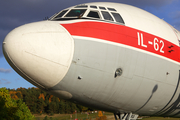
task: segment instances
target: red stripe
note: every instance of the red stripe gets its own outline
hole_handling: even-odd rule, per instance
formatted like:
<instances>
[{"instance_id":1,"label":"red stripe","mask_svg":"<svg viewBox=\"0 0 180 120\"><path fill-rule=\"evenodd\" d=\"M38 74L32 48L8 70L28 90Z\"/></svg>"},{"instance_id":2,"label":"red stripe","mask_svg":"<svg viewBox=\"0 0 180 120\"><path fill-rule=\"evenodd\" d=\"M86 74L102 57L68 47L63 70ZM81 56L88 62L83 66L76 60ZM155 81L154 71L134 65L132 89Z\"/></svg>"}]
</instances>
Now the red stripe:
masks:
<instances>
[{"instance_id":1,"label":"red stripe","mask_svg":"<svg viewBox=\"0 0 180 120\"><path fill-rule=\"evenodd\" d=\"M163 56L170 59L175 61L180 62L179 57L179 51L180 47L166 40L151 34L122 25L108 23L98 22L76 22L78 23L64 24L60 24L68 30L71 35L79 36L96 38L117 43L119 43L130 46L157 54L158 55ZM140 45L138 45L138 32L139 34L139 39ZM143 45L142 42L141 35L142 33L143 39ZM143 46L147 46L147 48L145 47ZM164 43L164 48L163 46ZM174 47L169 47L172 46ZM155 42L154 40L155 38ZM152 41L152 45L151 43ZM164 50L164 54L163 52Z\"/></svg>"}]
</instances>

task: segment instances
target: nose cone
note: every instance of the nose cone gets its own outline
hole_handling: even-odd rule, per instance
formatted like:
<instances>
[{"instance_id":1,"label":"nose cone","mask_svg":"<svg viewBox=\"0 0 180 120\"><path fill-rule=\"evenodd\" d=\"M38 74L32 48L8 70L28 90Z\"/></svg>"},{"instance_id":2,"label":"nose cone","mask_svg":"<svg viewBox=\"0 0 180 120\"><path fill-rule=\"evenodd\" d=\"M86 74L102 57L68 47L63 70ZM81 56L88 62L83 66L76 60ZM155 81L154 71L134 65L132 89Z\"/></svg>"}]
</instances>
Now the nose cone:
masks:
<instances>
[{"instance_id":1,"label":"nose cone","mask_svg":"<svg viewBox=\"0 0 180 120\"><path fill-rule=\"evenodd\" d=\"M66 29L56 22L52 21L44 21L42 22L32 23L21 26L15 29L8 34L5 39L3 43L3 52L8 62L14 69L17 72L23 77L30 82L35 85L41 88L46 89L52 87L62 80L63 78L66 74L70 66L72 59L74 51L74 43L73 39Z\"/></svg>"}]
</instances>

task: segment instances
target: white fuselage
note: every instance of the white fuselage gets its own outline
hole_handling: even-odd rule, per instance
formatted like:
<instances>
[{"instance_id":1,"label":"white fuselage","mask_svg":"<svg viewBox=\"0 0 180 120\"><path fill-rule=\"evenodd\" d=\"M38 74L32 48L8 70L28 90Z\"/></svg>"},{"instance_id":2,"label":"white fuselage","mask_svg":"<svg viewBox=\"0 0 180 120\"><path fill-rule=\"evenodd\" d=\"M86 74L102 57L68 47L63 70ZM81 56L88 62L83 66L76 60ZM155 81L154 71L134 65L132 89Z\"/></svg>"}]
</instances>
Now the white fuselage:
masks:
<instances>
[{"instance_id":1,"label":"white fuselage","mask_svg":"<svg viewBox=\"0 0 180 120\"><path fill-rule=\"evenodd\" d=\"M61 98L69 100L73 102L108 111L124 113L133 113L143 115L170 116L180 117L179 111L180 93L179 81L180 73L180 49L179 47L180 33L164 21L145 11L128 5L112 3L87 3L87 11L81 16L83 17L88 16L88 12L92 10L89 6L94 5L114 8L117 10L116 13L120 13L124 21L124 23L103 20L102 14L100 9L93 10L100 13L100 19L76 19L44 21L28 24L15 29L6 36L3 45L4 55L9 63L20 75L33 84ZM115 75L116 71L119 67L122 71L122 74L118 76ZM69 10L75 8L70 6Z\"/></svg>"}]
</instances>

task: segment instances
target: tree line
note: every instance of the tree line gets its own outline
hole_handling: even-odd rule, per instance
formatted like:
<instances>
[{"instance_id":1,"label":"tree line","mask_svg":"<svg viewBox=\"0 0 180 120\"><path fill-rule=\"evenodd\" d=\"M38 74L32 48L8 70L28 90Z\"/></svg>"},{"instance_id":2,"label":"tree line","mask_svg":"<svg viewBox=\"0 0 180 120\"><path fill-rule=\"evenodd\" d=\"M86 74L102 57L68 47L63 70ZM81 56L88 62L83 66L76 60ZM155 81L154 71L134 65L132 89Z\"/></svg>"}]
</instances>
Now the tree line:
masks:
<instances>
[{"instance_id":1,"label":"tree line","mask_svg":"<svg viewBox=\"0 0 180 120\"><path fill-rule=\"evenodd\" d=\"M36 114L51 114L49 115L57 114L74 113L75 111L80 112L89 110L93 110L92 109L76 104L65 100L59 99L59 98L52 95L38 88L34 88L35 87L31 88L27 88L29 89L24 88L12 89L8 89L10 94L11 98L15 100L22 99L28 107L30 109L31 113Z\"/></svg>"},{"instance_id":2,"label":"tree line","mask_svg":"<svg viewBox=\"0 0 180 120\"><path fill-rule=\"evenodd\" d=\"M33 120L34 118L34 116L33 116L28 108L22 100L23 99L18 99L16 100L11 98L11 97L8 90L5 88L0 88L0 120Z\"/></svg>"}]
</instances>

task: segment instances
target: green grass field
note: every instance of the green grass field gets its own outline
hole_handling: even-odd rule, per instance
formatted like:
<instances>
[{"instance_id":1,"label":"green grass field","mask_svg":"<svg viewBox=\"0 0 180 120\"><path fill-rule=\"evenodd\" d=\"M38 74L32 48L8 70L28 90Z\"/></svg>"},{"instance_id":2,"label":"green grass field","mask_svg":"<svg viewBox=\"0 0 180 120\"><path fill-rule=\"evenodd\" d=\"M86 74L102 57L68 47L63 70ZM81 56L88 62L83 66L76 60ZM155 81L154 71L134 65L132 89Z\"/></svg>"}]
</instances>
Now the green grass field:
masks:
<instances>
[{"instance_id":1,"label":"green grass field","mask_svg":"<svg viewBox=\"0 0 180 120\"><path fill-rule=\"evenodd\" d=\"M98 118L98 113L93 113L88 115L86 114L77 113L79 114L55 114L52 116L46 115L45 114L41 115L35 115L37 114L34 115L36 119L34 120L45 120L43 119L47 116L49 120L50 119L51 120L51 119L56 120L73 120L77 118L79 120L86 120L86 119L90 120L91 118L91 120L96 118L97 116ZM113 116L113 114L111 113L106 113L103 115L109 116Z\"/></svg>"},{"instance_id":2,"label":"green grass field","mask_svg":"<svg viewBox=\"0 0 180 120\"><path fill-rule=\"evenodd\" d=\"M144 118L141 120L180 120L180 118L175 118L165 117L167 118L161 117L150 117L148 118Z\"/></svg>"},{"instance_id":3,"label":"green grass field","mask_svg":"<svg viewBox=\"0 0 180 120\"><path fill-rule=\"evenodd\" d=\"M35 120L76 120L74 119L77 118L79 120L88 120L86 119L91 120L96 120L97 117L98 119L98 113L88 114L90 115L85 114L81 114L80 113L76 114L54 114L53 116L45 115L46 114L38 115L33 115L35 116ZM146 118L143 118L139 120L180 120L180 118L175 118L165 117L167 118L161 117L150 117ZM115 120L114 117L115 116L111 113L105 112L107 113L102 114L104 115L108 118L105 120ZM46 116L46 119L45 118Z\"/></svg>"}]
</instances>

